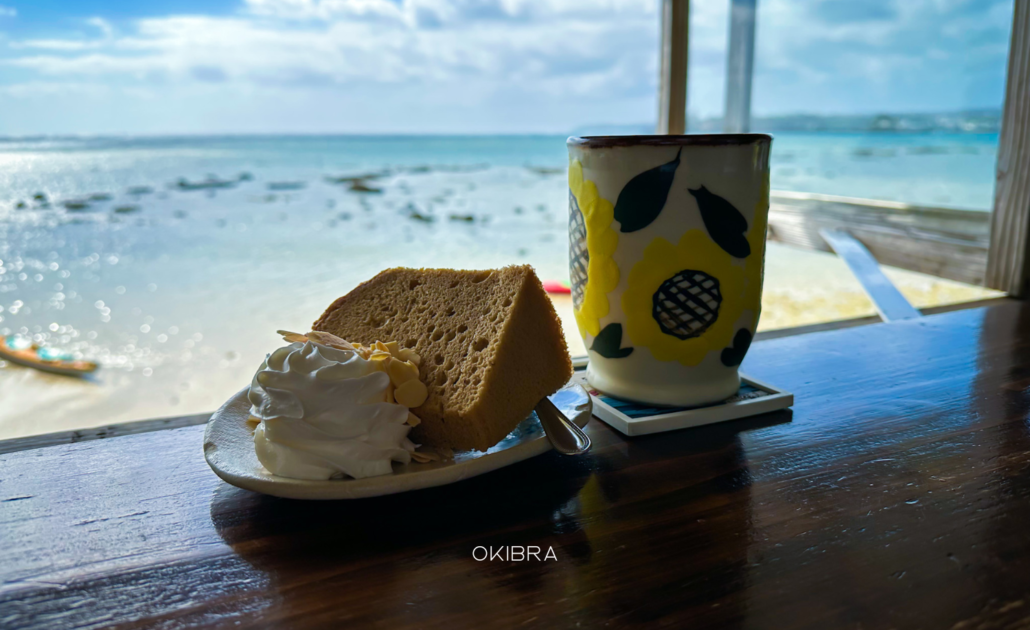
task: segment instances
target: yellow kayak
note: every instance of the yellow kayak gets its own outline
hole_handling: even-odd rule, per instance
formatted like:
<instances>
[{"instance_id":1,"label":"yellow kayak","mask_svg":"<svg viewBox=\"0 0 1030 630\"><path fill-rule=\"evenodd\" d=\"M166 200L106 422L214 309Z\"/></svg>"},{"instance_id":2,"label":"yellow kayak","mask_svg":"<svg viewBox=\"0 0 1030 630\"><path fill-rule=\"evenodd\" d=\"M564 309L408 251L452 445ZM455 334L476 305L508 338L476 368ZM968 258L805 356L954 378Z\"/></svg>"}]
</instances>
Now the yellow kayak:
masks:
<instances>
[{"instance_id":1,"label":"yellow kayak","mask_svg":"<svg viewBox=\"0 0 1030 630\"><path fill-rule=\"evenodd\" d=\"M69 376L83 376L93 372L99 367L95 362L72 359L67 355L12 336L0 337L0 358L14 364L50 373Z\"/></svg>"}]
</instances>

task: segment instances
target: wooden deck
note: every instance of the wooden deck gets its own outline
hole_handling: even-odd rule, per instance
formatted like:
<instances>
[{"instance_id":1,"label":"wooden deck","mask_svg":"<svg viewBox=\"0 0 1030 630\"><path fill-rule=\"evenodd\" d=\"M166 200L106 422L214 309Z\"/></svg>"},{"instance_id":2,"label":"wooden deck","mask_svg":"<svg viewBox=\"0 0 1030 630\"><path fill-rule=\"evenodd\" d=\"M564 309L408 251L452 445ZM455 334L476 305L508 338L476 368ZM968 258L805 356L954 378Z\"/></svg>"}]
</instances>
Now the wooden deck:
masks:
<instances>
[{"instance_id":1,"label":"wooden deck","mask_svg":"<svg viewBox=\"0 0 1030 630\"><path fill-rule=\"evenodd\" d=\"M991 213L987 212L911 205L902 203L786 191L772 191L769 224L769 238L795 247L825 251L833 251L820 234L820 229L845 230L866 246L879 263L982 287L986 270Z\"/></svg>"}]
</instances>

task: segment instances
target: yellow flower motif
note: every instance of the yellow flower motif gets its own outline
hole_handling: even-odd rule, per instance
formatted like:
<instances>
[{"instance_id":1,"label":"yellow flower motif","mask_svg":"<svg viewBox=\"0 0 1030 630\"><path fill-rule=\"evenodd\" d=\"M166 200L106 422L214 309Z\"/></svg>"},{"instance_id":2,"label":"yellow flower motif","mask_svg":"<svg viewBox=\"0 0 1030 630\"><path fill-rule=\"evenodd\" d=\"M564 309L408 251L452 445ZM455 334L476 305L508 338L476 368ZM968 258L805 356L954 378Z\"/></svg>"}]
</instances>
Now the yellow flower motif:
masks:
<instances>
[{"instance_id":1,"label":"yellow flower motif","mask_svg":"<svg viewBox=\"0 0 1030 630\"><path fill-rule=\"evenodd\" d=\"M686 366L696 366L710 351L720 351L731 345L738 320L745 307L745 301L753 296L750 292L744 295L748 284L745 278L745 267L711 240L704 231L694 229L684 233L676 246L662 237L655 238L645 249L643 258L635 264L629 275L628 288L622 296L622 305L626 320L626 330L633 345L648 347L655 358L661 361L677 361ZM664 307L654 298L665 283L685 270L699 271L718 280L721 300L715 320L698 335L684 339L663 331L654 315L655 309ZM761 250L756 250L753 243L751 257L760 260ZM760 283L758 294L760 300Z\"/></svg>"},{"instance_id":2,"label":"yellow flower motif","mask_svg":"<svg viewBox=\"0 0 1030 630\"><path fill-rule=\"evenodd\" d=\"M599 320L608 314L610 308L607 294L617 286L619 279L619 268L612 258L618 244L618 235L611 227L614 220L614 208L612 203L600 197L596 185L590 181L584 181L582 165L577 159L570 162L569 175L570 192L583 216L586 234L586 252L588 256L587 279L582 298L574 312L581 334L595 336L600 332ZM575 257L577 246L583 247L574 241L571 245Z\"/></svg>"}]
</instances>

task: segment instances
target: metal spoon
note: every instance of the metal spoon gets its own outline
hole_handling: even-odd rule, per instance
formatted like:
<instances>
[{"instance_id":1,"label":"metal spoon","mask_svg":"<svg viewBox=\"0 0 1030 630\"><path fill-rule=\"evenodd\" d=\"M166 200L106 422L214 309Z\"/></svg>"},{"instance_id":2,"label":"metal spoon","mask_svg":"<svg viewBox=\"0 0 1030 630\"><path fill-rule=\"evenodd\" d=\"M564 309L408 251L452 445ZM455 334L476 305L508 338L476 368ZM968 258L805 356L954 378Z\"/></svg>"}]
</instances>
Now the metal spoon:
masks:
<instances>
[{"instance_id":1,"label":"metal spoon","mask_svg":"<svg viewBox=\"0 0 1030 630\"><path fill-rule=\"evenodd\" d=\"M534 407L537 414L548 438L555 450L566 455L576 455L585 453L591 448L590 438L573 422L554 405L546 396Z\"/></svg>"}]
</instances>

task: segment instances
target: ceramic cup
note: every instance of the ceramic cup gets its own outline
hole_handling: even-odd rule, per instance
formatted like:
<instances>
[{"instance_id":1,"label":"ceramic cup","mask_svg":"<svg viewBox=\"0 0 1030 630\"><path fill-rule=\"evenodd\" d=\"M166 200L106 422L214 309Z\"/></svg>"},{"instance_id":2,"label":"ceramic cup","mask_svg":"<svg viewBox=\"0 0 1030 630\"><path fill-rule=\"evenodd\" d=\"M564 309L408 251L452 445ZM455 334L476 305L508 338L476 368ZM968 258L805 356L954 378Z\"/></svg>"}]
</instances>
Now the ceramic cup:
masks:
<instances>
[{"instance_id":1,"label":"ceramic cup","mask_svg":"<svg viewBox=\"0 0 1030 630\"><path fill-rule=\"evenodd\" d=\"M576 321L589 352L588 381L592 387L617 397L657 405L695 406L724 400L739 391L739 368L755 332L760 313L769 195L769 155L772 137L759 134L728 134L724 135L576 137L569 138L570 278Z\"/></svg>"}]
</instances>

